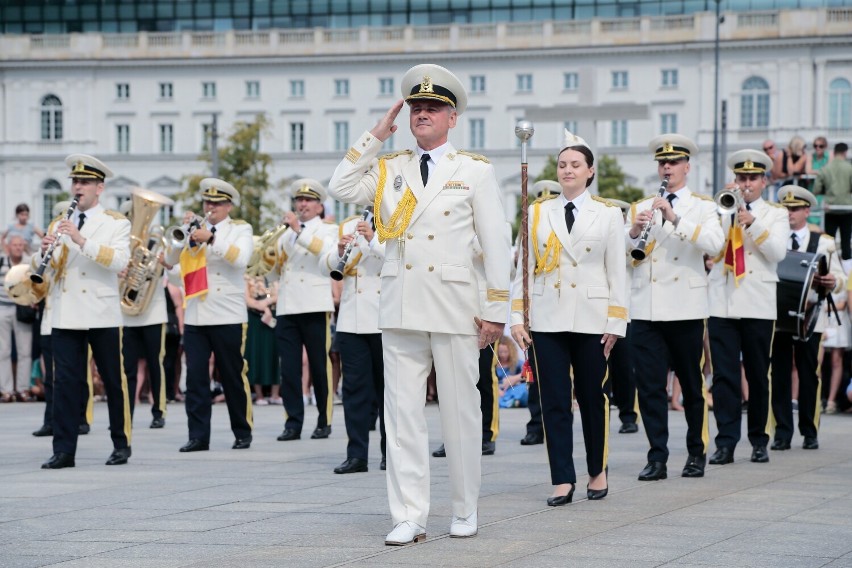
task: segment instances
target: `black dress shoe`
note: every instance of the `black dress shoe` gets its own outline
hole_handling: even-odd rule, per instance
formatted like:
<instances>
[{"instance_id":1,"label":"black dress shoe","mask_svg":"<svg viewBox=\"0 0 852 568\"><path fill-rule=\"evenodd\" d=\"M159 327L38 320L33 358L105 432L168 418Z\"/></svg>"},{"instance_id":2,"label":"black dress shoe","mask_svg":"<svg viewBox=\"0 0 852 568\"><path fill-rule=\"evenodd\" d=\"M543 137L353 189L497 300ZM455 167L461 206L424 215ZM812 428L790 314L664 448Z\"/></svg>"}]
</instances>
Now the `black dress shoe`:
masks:
<instances>
[{"instance_id":1,"label":"black dress shoe","mask_svg":"<svg viewBox=\"0 0 852 568\"><path fill-rule=\"evenodd\" d=\"M160 429L164 427L165 425L165 418L161 417L155 417L152 421L149 427L149 428L154 429Z\"/></svg>"},{"instance_id":2,"label":"black dress shoe","mask_svg":"<svg viewBox=\"0 0 852 568\"><path fill-rule=\"evenodd\" d=\"M90 430L90 425L86 424L82 424L78 426L78 434L81 435L85 435L89 434Z\"/></svg>"},{"instance_id":3,"label":"black dress shoe","mask_svg":"<svg viewBox=\"0 0 852 568\"><path fill-rule=\"evenodd\" d=\"M753 451L751 457L751 462L760 463L765 463L769 461L769 458L766 446L753 446Z\"/></svg>"},{"instance_id":4,"label":"black dress shoe","mask_svg":"<svg viewBox=\"0 0 852 568\"><path fill-rule=\"evenodd\" d=\"M638 425L634 422L629 422L627 423L623 423L620 428L618 432L622 434L627 433L637 433L639 429L638 430Z\"/></svg>"},{"instance_id":5,"label":"black dress shoe","mask_svg":"<svg viewBox=\"0 0 852 568\"><path fill-rule=\"evenodd\" d=\"M385 471L386 471L386 459L387 458L383 457L380 463L380 470Z\"/></svg>"},{"instance_id":6,"label":"black dress shoe","mask_svg":"<svg viewBox=\"0 0 852 568\"><path fill-rule=\"evenodd\" d=\"M547 505L552 507L565 505L572 502L573 495L577 484L573 484L568 494L564 496L551 497L547 499Z\"/></svg>"},{"instance_id":7,"label":"black dress shoe","mask_svg":"<svg viewBox=\"0 0 852 568\"><path fill-rule=\"evenodd\" d=\"M37 430L31 433L33 436L40 437L53 436L53 430L51 426L47 424L43 425Z\"/></svg>"},{"instance_id":8,"label":"black dress shoe","mask_svg":"<svg viewBox=\"0 0 852 568\"><path fill-rule=\"evenodd\" d=\"M328 426L318 427L312 432L311 439L324 439L328 438L332 431L331 425L326 425Z\"/></svg>"},{"instance_id":9,"label":"black dress shoe","mask_svg":"<svg viewBox=\"0 0 852 568\"><path fill-rule=\"evenodd\" d=\"M729 464L734 462L734 452L733 448L724 447L720 447L712 454L708 462L713 465L720 465Z\"/></svg>"},{"instance_id":10,"label":"black dress shoe","mask_svg":"<svg viewBox=\"0 0 852 568\"><path fill-rule=\"evenodd\" d=\"M607 496L608 492L608 487L603 489L598 490L589 488L587 484L587 496L588 500L598 500L602 499Z\"/></svg>"},{"instance_id":11,"label":"black dress shoe","mask_svg":"<svg viewBox=\"0 0 852 568\"><path fill-rule=\"evenodd\" d=\"M529 433L520 441L520 444L525 446L530 445L535 445L544 443L543 435L540 435Z\"/></svg>"},{"instance_id":12,"label":"black dress shoe","mask_svg":"<svg viewBox=\"0 0 852 568\"><path fill-rule=\"evenodd\" d=\"M664 462L649 461L645 467L640 473L637 480L644 481L653 481L665 479L667 478L667 467Z\"/></svg>"},{"instance_id":13,"label":"black dress shoe","mask_svg":"<svg viewBox=\"0 0 852 568\"><path fill-rule=\"evenodd\" d=\"M131 447L125 448L115 448L104 465L121 465L126 464L131 456Z\"/></svg>"},{"instance_id":14,"label":"black dress shoe","mask_svg":"<svg viewBox=\"0 0 852 568\"><path fill-rule=\"evenodd\" d=\"M482 441L482 455L494 455L496 448L496 442L488 441Z\"/></svg>"},{"instance_id":15,"label":"black dress shoe","mask_svg":"<svg viewBox=\"0 0 852 568\"><path fill-rule=\"evenodd\" d=\"M441 444L438 449L432 452L432 456L438 458L444 458L446 457L446 453L445 449L444 444Z\"/></svg>"},{"instance_id":16,"label":"black dress shoe","mask_svg":"<svg viewBox=\"0 0 852 568\"><path fill-rule=\"evenodd\" d=\"M237 438L232 446L232 449L246 449L250 448L253 439L251 435L244 438Z\"/></svg>"},{"instance_id":17,"label":"black dress shoe","mask_svg":"<svg viewBox=\"0 0 852 568\"><path fill-rule=\"evenodd\" d=\"M806 450L815 450L819 448L818 438L814 437L805 437L803 443L802 448Z\"/></svg>"},{"instance_id":18,"label":"black dress shoe","mask_svg":"<svg viewBox=\"0 0 852 568\"><path fill-rule=\"evenodd\" d=\"M205 451L209 450L209 442L206 442L199 439L190 439L186 444L179 449L180 452L188 452Z\"/></svg>"},{"instance_id":19,"label":"black dress shoe","mask_svg":"<svg viewBox=\"0 0 852 568\"><path fill-rule=\"evenodd\" d=\"M706 460L706 456L694 456L690 455L687 460L682 472L682 477L694 478L704 477L704 472Z\"/></svg>"},{"instance_id":20,"label":"black dress shoe","mask_svg":"<svg viewBox=\"0 0 852 568\"><path fill-rule=\"evenodd\" d=\"M368 463L366 460L358 458L347 458L342 464L333 470L335 474L345 474L363 472L368 472Z\"/></svg>"},{"instance_id":21,"label":"black dress shoe","mask_svg":"<svg viewBox=\"0 0 852 568\"><path fill-rule=\"evenodd\" d=\"M300 440L300 434L301 433L289 428L285 428L281 435L280 434L277 438L278 441L283 441Z\"/></svg>"},{"instance_id":22,"label":"black dress shoe","mask_svg":"<svg viewBox=\"0 0 852 568\"><path fill-rule=\"evenodd\" d=\"M771 450L776 450L781 451L786 450L790 450L791 446L790 441L785 441L778 439L773 441L771 446Z\"/></svg>"},{"instance_id":23,"label":"black dress shoe","mask_svg":"<svg viewBox=\"0 0 852 568\"><path fill-rule=\"evenodd\" d=\"M41 469L58 469L70 467L75 467L75 459L73 455L64 453L55 453L52 457L41 465Z\"/></svg>"}]
</instances>

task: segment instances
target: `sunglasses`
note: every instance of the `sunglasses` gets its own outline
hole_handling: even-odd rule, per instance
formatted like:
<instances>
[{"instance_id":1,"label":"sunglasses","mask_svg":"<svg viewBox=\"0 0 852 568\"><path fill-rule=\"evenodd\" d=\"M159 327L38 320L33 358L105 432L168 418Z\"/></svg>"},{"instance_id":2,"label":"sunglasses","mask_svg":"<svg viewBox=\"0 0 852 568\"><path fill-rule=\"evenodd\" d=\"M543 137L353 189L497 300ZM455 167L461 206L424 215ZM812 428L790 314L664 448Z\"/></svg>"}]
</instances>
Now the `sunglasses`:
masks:
<instances>
[{"instance_id":1,"label":"sunglasses","mask_svg":"<svg viewBox=\"0 0 852 568\"><path fill-rule=\"evenodd\" d=\"M826 145L824 144L814 144L814 148L817 149L822 149L826 147Z\"/></svg>"},{"instance_id":2,"label":"sunglasses","mask_svg":"<svg viewBox=\"0 0 852 568\"><path fill-rule=\"evenodd\" d=\"M762 150L766 151L770 151L774 149L776 147L772 146L766 146L762 148L764 149Z\"/></svg>"}]
</instances>

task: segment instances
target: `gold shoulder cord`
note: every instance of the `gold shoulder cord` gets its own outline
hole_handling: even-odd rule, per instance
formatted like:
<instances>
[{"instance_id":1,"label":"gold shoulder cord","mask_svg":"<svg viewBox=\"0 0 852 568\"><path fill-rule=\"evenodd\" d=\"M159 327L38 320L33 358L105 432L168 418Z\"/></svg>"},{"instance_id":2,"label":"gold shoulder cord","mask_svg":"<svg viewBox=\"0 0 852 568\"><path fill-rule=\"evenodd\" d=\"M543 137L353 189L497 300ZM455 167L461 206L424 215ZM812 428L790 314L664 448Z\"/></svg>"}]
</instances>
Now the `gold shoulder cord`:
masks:
<instances>
[{"instance_id":1,"label":"gold shoulder cord","mask_svg":"<svg viewBox=\"0 0 852 568\"><path fill-rule=\"evenodd\" d=\"M399 237L407 228L411 219L417 200L410 188L406 188L405 193L388 221L388 226L383 223L381 215L381 207L387 174L385 160L379 159L379 175L376 194L374 200L374 217L380 242Z\"/></svg>"},{"instance_id":2,"label":"gold shoulder cord","mask_svg":"<svg viewBox=\"0 0 852 568\"><path fill-rule=\"evenodd\" d=\"M553 231L550 232L543 257L539 251L537 235L540 218L540 203L536 203L533 208L533 225L531 233L532 237L532 247L534 251L536 260L535 275L545 274L553 271L558 267L561 253L561 244Z\"/></svg>"}]
</instances>

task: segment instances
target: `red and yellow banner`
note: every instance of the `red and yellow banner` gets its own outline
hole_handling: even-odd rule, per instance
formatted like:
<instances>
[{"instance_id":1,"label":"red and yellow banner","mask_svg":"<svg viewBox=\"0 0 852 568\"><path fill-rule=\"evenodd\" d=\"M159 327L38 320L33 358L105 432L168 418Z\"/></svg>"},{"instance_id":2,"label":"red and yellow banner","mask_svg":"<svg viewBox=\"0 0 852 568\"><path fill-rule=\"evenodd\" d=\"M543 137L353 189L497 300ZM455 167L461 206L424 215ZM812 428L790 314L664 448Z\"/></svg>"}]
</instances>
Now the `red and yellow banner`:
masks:
<instances>
[{"instance_id":1,"label":"red and yellow banner","mask_svg":"<svg viewBox=\"0 0 852 568\"><path fill-rule=\"evenodd\" d=\"M181 276L184 284L185 300L206 295L208 291L206 252L206 246L198 246L196 247L187 247L181 252L180 261Z\"/></svg>"},{"instance_id":2,"label":"red and yellow banner","mask_svg":"<svg viewBox=\"0 0 852 568\"><path fill-rule=\"evenodd\" d=\"M741 226L735 225L730 228L725 248L724 259L724 273L730 271L734 276L737 287L739 282L745 275L745 252L743 242L743 231Z\"/></svg>"}]
</instances>

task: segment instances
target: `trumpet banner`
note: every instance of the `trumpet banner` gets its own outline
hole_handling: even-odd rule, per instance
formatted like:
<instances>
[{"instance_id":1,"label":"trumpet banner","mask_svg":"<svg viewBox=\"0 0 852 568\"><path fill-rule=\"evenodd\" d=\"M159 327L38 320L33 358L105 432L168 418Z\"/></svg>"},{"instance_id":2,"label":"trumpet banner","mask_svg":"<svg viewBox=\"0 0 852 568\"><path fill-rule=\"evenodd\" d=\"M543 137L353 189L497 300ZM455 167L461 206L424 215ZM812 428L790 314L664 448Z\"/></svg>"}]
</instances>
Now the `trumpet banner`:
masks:
<instances>
[{"instance_id":1,"label":"trumpet banner","mask_svg":"<svg viewBox=\"0 0 852 568\"><path fill-rule=\"evenodd\" d=\"M181 252L180 259L180 269L184 287L185 297L185 301L191 298L203 296L207 294L208 290L206 246L198 246L196 247L187 247Z\"/></svg>"},{"instance_id":2,"label":"trumpet banner","mask_svg":"<svg viewBox=\"0 0 852 568\"><path fill-rule=\"evenodd\" d=\"M737 287L739 282L745 275L745 254L743 242L743 232L742 227L738 225L734 225L729 229L728 238L725 246L724 267L724 273L731 272L734 276Z\"/></svg>"}]
</instances>

